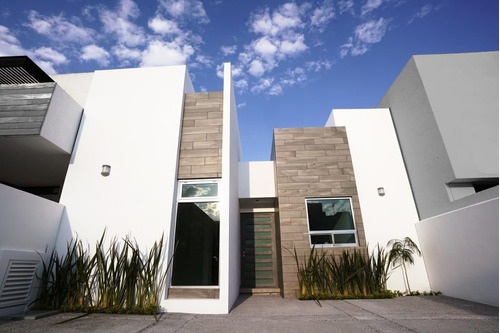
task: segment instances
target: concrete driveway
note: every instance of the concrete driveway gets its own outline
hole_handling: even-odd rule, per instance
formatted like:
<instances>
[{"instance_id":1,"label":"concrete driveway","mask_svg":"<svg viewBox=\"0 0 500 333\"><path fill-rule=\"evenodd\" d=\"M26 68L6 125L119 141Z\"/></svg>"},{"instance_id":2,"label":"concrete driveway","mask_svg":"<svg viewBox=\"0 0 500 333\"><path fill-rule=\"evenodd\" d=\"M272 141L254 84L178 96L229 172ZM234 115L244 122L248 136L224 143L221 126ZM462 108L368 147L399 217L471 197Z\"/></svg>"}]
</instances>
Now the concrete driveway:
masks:
<instances>
[{"instance_id":1,"label":"concrete driveway","mask_svg":"<svg viewBox=\"0 0 500 333\"><path fill-rule=\"evenodd\" d=\"M394 299L372 300L324 301L318 302L311 301L285 300L278 297L266 296L240 296L230 315L201 315L170 313L163 314L157 322L152 316L124 315L110 315L94 314L88 315L64 313L36 320L0 320L0 332L157 332L376 332L498 332L498 308L442 296L425 296L401 297Z\"/></svg>"}]
</instances>

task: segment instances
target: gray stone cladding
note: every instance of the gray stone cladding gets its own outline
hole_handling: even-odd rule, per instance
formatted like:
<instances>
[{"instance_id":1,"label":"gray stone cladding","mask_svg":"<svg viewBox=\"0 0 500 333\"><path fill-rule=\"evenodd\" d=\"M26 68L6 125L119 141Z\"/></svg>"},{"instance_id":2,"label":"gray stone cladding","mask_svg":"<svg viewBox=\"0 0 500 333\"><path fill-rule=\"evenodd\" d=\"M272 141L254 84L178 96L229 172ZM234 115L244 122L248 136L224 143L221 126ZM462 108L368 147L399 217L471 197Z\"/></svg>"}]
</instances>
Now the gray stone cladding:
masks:
<instances>
[{"instance_id":1,"label":"gray stone cladding","mask_svg":"<svg viewBox=\"0 0 500 333\"><path fill-rule=\"evenodd\" d=\"M201 93L188 93L185 96L181 142L180 147L180 151L178 175L178 179L219 178L222 176L222 154L223 92L203 92Z\"/></svg>"},{"instance_id":2,"label":"gray stone cladding","mask_svg":"<svg viewBox=\"0 0 500 333\"><path fill-rule=\"evenodd\" d=\"M295 247L301 262L309 253L310 248L305 201L306 198L325 198L348 197L352 199L354 217L357 231L358 247L343 247L315 249L337 255L344 250L360 249L362 253L367 254L366 243L360 207L345 127L319 127L317 128L298 128L274 129L274 139L273 154L275 161L277 180L277 190L279 206L279 225L281 246L283 279L282 284L284 298L296 298L299 290L295 258L287 249L292 252Z\"/></svg>"}]
</instances>

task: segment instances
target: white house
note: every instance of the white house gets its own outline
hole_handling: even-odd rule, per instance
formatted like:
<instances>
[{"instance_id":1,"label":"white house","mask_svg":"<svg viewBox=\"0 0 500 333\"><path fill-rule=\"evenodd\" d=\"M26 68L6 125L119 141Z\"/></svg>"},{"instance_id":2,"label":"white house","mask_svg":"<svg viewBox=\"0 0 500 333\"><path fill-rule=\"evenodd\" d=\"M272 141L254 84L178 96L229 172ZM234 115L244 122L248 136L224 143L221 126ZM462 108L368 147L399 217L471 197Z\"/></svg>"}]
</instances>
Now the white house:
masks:
<instances>
[{"instance_id":1,"label":"white house","mask_svg":"<svg viewBox=\"0 0 500 333\"><path fill-rule=\"evenodd\" d=\"M240 292L295 296L298 288L295 260L285 249L296 248L301 255L314 246L335 254L345 249L369 250L391 239L409 236L420 244L423 254L409 272L413 290L441 290L444 294L498 306L498 52L472 54L417 56L412 58L376 109L333 110L324 128L275 129L271 162L241 162L237 115L230 64L224 64L223 91L195 93L185 66L110 70L48 76L26 57L0 58L0 309L0 315L23 310L34 297L35 272L55 248L61 252L75 236L93 245L105 229L108 237L132 235L141 246L149 247L164 234L167 240L167 258L172 256L174 244L178 244L161 304L167 312L228 313ZM389 289L406 289L399 270L389 279ZM342 227L324 227L336 213ZM336 206L331 215L324 210ZM20 273L24 283L15 282Z\"/></svg>"}]
</instances>

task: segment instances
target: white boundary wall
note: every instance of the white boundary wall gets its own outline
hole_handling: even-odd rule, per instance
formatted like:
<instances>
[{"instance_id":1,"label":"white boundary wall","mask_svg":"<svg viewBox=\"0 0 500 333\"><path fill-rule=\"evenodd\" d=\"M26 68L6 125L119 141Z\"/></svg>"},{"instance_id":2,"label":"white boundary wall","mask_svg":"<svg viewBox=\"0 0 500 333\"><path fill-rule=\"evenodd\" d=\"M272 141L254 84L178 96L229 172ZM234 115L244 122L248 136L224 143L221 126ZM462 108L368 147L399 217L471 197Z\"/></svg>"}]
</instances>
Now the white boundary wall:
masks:
<instances>
[{"instance_id":1,"label":"white boundary wall","mask_svg":"<svg viewBox=\"0 0 500 333\"><path fill-rule=\"evenodd\" d=\"M55 202L0 184L0 220L1 224L0 239L0 250L8 250L29 251L50 254L54 246L62 215L64 206Z\"/></svg>"},{"instance_id":2,"label":"white boundary wall","mask_svg":"<svg viewBox=\"0 0 500 333\"><path fill-rule=\"evenodd\" d=\"M377 243L385 247L388 241L395 238L402 239L408 236L418 244L419 242L415 228L415 224L419 221L407 175L392 121L389 109L341 109L333 110L325 126L345 126L354 169L366 238L370 251L377 247ZM416 256L415 265L410 267L409 274L410 286L412 290L428 291L430 287L423 259ZM402 271L399 267L391 275L388 282L388 289L406 291ZM385 191L385 195L380 197L377 190L381 186Z\"/></svg>"},{"instance_id":3,"label":"white boundary wall","mask_svg":"<svg viewBox=\"0 0 500 333\"><path fill-rule=\"evenodd\" d=\"M38 261L47 259L54 248L64 206L49 200L0 184L0 221L1 225L0 234L0 291L3 286L10 260L33 260ZM25 305L0 308L0 316L8 315L25 311ZM29 299L25 303L29 304L35 298L39 282L35 278ZM42 265L38 265L38 274L40 274Z\"/></svg>"},{"instance_id":4,"label":"white boundary wall","mask_svg":"<svg viewBox=\"0 0 500 333\"><path fill-rule=\"evenodd\" d=\"M497 306L499 305L499 218L499 200L497 198L485 202L426 219L416 224L417 229L429 275L431 286L434 290L440 290L443 294L476 302Z\"/></svg>"}]
</instances>

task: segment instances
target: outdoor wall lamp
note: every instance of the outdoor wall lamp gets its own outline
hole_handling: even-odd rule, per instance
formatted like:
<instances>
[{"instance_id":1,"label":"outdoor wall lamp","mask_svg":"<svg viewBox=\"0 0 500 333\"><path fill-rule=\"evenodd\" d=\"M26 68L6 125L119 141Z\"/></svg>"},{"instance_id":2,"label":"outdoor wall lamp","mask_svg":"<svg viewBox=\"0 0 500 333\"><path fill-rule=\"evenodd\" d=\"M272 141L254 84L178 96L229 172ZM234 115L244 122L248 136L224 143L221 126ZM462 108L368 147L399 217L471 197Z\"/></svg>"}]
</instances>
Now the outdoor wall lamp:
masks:
<instances>
[{"instance_id":1,"label":"outdoor wall lamp","mask_svg":"<svg viewBox=\"0 0 500 333\"><path fill-rule=\"evenodd\" d=\"M106 177L110 175L110 171L111 169L110 165L102 165L102 169L101 174L102 176Z\"/></svg>"},{"instance_id":2,"label":"outdoor wall lamp","mask_svg":"<svg viewBox=\"0 0 500 333\"><path fill-rule=\"evenodd\" d=\"M378 191L379 196L383 196L385 195L385 191L384 187L380 187L379 186Z\"/></svg>"}]
</instances>

